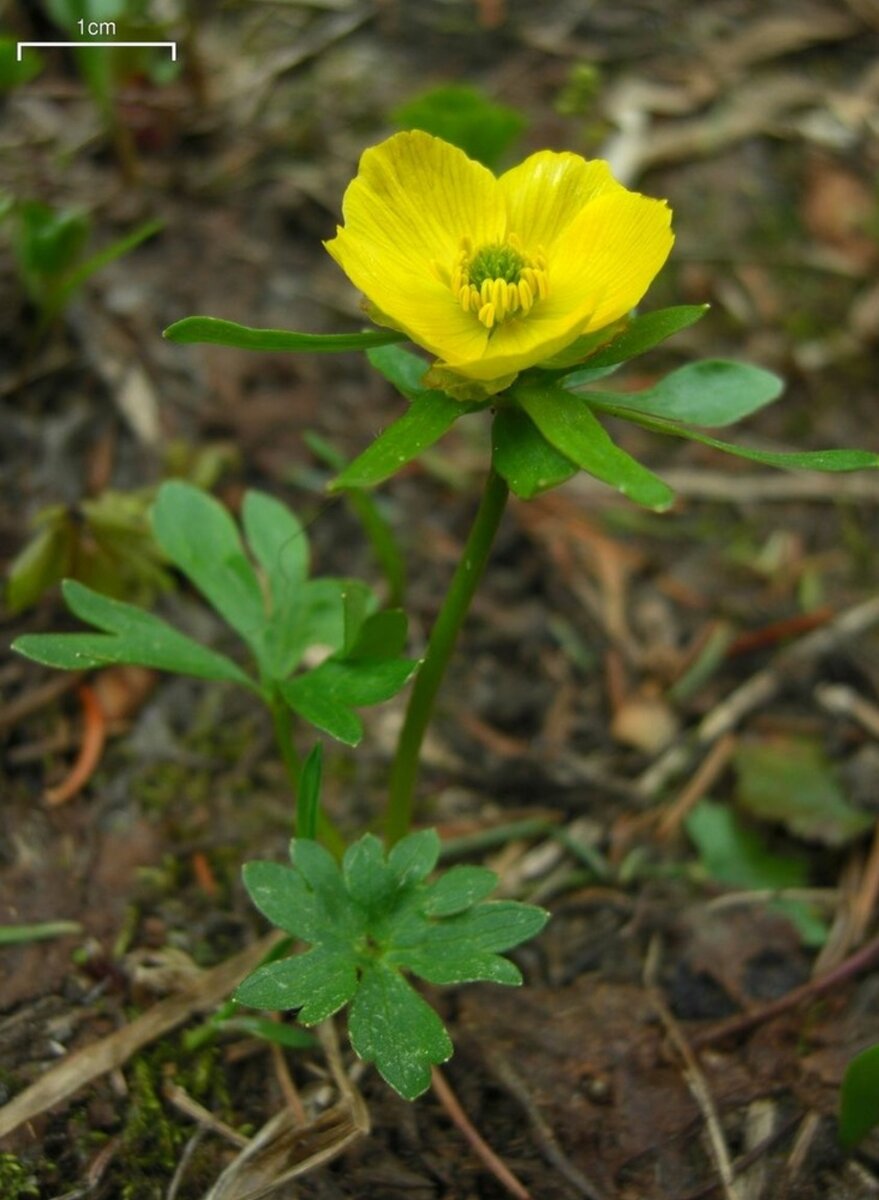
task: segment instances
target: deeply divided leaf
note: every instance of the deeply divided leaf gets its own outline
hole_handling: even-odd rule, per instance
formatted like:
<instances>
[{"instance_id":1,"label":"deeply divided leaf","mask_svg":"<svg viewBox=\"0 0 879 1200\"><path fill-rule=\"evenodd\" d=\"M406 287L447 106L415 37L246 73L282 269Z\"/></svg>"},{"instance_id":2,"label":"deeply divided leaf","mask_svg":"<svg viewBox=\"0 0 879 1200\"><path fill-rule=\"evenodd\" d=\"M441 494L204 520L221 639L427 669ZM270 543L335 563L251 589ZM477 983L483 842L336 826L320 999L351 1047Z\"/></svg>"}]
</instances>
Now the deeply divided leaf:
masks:
<instances>
[{"instance_id":1,"label":"deeply divided leaf","mask_svg":"<svg viewBox=\"0 0 879 1200\"><path fill-rule=\"evenodd\" d=\"M512 901L484 902L496 880L492 872L479 867L458 866L431 883L426 880L439 855L439 838L433 829L404 836L387 855L379 839L369 833L347 849L341 868L325 848L308 839L296 839L290 848L294 869L258 862L245 867L245 883L255 903L275 924L313 944L310 952L261 967L241 987L236 996L242 1003L275 1009L300 1008L300 1019L308 1025L350 1000L349 1031L355 1051L366 1061L374 1061L384 1078L405 1097L414 1098L428 1086L431 1066L449 1057L453 1047L438 1016L403 978L407 970L432 983L453 983L483 980L514 986L522 981L518 968L501 954L540 931L549 915L540 909Z\"/></svg>"},{"instance_id":2,"label":"deeply divided leaf","mask_svg":"<svg viewBox=\"0 0 879 1200\"><path fill-rule=\"evenodd\" d=\"M453 1052L452 1042L439 1016L396 971L379 961L368 965L364 970L349 1016L349 1033L354 1050L363 1061L374 1062L384 1079L405 1099L415 1099L430 1086L432 1066L448 1061Z\"/></svg>"},{"instance_id":3,"label":"deeply divided leaf","mask_svg":"<svg viewBox=\"0 0 879 1200\"><path fill-rule=\"evenodd\" d=\"M255 690L255 684L238 666L226 657L200 645L159 618L134 606L102 595L74 581L65 581L63 593L72 612L83 620L107 632L102 633L38 634L22 636L15 642L13 648L33 660L57 669L82 670L117 664L130 664L213 680L233 682Z\"/></svg>"},{"instance_id":4,"label":"deeply divided leaf","mask_svg":"<svg viewBox=\"0 0 879 1200\"><path fill-rule=\"evenodd\" d=\"M197 487L177 480L167 482L160 488L153 511L153 528L159 544L170 559L249 645L261 662L264 658L263 636L266 619L264 598L255 572L245 553L238 530L230 514L216 499Z\"/></svg>"}]
</instances>

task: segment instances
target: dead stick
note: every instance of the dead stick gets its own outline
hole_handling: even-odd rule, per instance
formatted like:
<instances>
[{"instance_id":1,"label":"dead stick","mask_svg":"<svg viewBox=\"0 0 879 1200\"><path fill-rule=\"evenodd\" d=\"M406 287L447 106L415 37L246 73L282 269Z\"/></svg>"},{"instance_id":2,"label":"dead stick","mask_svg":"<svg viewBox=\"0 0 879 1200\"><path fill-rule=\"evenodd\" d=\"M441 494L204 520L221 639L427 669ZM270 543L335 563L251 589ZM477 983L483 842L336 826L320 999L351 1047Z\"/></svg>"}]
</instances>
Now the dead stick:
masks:
<instances>
[{"instance_id":1,"label":"dead stick","mask_svg":"<svg viewBox=\"0 0 879 1200\"><path fill-rule=\"evenodd\" d=\"M694 1035L691 1043L696 1049L747 1031L780 1015L804 1001L817 997L856 976L879 960L879 937L876 937L832 970L802 985L759 1009L732 1017Z\"/></svg>"},{"instance_id":2,"label":"dead stick","mask_svg":"<svg viewBox=\"0 0 879 1200\"><path fill-rule=\"evenodd\" d=\"M432 1068L432 1085L437 1097L450 1118L483 1163L503 1186L518 1200L531 1200L530 1194L510 1170L488 1145L470 1121L453 1091L437 1067Z\"/></svg>"},{"instance_id":3,"label":"dead stick","mask_svg":"<svg viewBox=\"0 0 879 1200\"><path fill-rule=\"evenodd\" d=\"M134 1021L101 1040L77 1051L28 1087L0 1110L0 1139L30 1119L64 1101L96 1078L122 1065L143 1046L160 1037L186 1020L194 1013L213 1008L255 967L284 935L276 932L268 936L212 969L204 972L183 992L159 1002Z\"/></svg>"}]
</instances>

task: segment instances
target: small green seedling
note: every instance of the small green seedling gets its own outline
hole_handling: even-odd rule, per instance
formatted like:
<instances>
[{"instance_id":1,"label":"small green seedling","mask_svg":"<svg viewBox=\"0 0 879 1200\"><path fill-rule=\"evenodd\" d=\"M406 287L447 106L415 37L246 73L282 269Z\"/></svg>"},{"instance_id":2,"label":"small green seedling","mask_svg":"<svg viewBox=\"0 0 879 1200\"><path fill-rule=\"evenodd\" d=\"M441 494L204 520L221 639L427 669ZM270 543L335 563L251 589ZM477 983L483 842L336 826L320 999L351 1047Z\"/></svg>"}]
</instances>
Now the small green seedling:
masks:
<instances>
[{"instance_id":1,"label":"small green seedling","mask_svg":"<svg viewBox=\"0 0 879 1200\"><path fill-rule=\"evenodd\" d=\"M379 839L369 833L347 848L341 865L315 840L295 838L290 850L293 869L269 861L245 864L244 883L254 903L274 925L312 945L309 951L261 967L240 985L235 998L245 1005L268 1010L299 1009L299 1022L310 1027L349 1005L348 1028L352 1047L363 1060L374 1063L383 1077L404 1099L415 1099L431 1084L431 1066L448 1060L454 1048L438 1013L406 982L406 971L433 985L483 981L516 986L523 981L518 968L502 953L538 934L549 915L538 907L513 901L486 901L498 880L492 871L478 866L459 865L428 882L439 855L440 841L435 829L405 835L386 855Z\"/></svg>"},{"instance_id":2,"label":"small green seedling","mask_svg":"<svg viewBox=\"0 0 879 1200\"><path fill-rule=\"evenodd\" d=\"M17 38L5 34L0 36L0 92L8 92L29 82L40 74L44 67L44 61L41 55L31 48L25 48L19 57Z\"/></svg>"},{"instance_id":3,"label":"small green seedling","mask_svg":"<svg viewBox=\"0 0 879 1200\"><path fill-rule=\"evenodd\" d=\"M276 729L287 734L285 711L291 710L317 728L350 745L358 744L364 729L354 709L383 701L398 693L416 668L417 661L401 656L407 633L407 617L398 610L377 611L377 599L366 585L355 580L331 578L308 579L309 544L301 524L283 504L260 492L248 492L243 505L243 528L253 560L247 554L234 521L220 503L196 487L177 480L161 485L152 513L152 530L159 548L247 644L257 671L252 675L228 657L203 646L154 615L68 579L62 591L72 613L101 632L24 635L13 644L17 651L43 664L62 669L80 670L125 663L241 685L262 698L276 717ZM324 660L303 670L305 657L319 650ZM284 753L289 765L293 752L288 744Z\"/></svg>"},{"instance_id":4,"label":"small green seedling","mask_svg":"<svg viewBox=\"0 0 879 1200\"><path fill-rule=\"evenodd\" d=\"M879 1043L864 1050L849 1062L843 1079L840 1098L839 1130L842 1143L848 1149L854 1148L879 1122Z\"/></svg>"},{"instance_id":5,"label":"small green seedling","mask_svg":"<svg viewBox=\"0 0 879 1200\"><path fill-rule=\"evenodd\" d=\"M73 505L52 505L39 512L34 519L35 534L11 563L7 578L4 603L10 613L17 613L31 606L49 589L65 578L72 578L109 596L129 599L144 604L152 602L157 594L170 588L172 580L163 556L153 537L147 513L155 494L155 488L127 492L108 491Z\"/></svg>"},{"instance_id":6,"label":"small green seedling","mask_svg":"<svg viewBox=\"0 0 879 1200\"><path fill-rule=\"evenodd\" d=\"M91 256L83 257L92 229L91 217L79 208L56 209L40 201L6 202L0 211L0 217L11 218L13 252L25 293L38 312L37 336L41 336L90 277L110 263L130 252L161 229L161 221L150 220Z\"/></svg>"},{"instance_id":7,"label":"small green seedling","mask_svg":"<svg viewBox=\"0 0 879 1200\"><path fill-rule=\"evenodd\" d=\"M435 87L407 101L394 110L392 117L398 128L405 130L419 129L442 138L465 151L469 156L491 168L496 167L527 127L527 117L517 109L491 101L478 89L466 84L445 84Z\"/></svg>"}]
</instances>

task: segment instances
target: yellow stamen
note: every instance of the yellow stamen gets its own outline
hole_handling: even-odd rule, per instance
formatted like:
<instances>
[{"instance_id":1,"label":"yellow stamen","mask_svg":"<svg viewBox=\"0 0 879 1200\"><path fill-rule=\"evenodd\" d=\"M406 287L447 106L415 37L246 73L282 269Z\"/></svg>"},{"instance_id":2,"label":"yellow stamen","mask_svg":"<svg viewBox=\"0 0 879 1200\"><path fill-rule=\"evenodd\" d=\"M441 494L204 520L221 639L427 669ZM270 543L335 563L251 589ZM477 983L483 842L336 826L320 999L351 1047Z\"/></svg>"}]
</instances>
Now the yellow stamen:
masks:
<instances>
[{"instance_id":1,"label":"yellow stamen","mask_svg":"<svg viewBox=\"0 0 879 1200\"><path fill-rule=\"evenodd\" d=\"M451 291L464 313L471 312L490 330L515 316L525 318L536 302L547 297L550 288L544 246L538 246L535 253L527 254L518 235L512 233L502 242L483 245L475 251L469 238L462 238L459 251L448 277Z\"/></svg>"}]
</instances>

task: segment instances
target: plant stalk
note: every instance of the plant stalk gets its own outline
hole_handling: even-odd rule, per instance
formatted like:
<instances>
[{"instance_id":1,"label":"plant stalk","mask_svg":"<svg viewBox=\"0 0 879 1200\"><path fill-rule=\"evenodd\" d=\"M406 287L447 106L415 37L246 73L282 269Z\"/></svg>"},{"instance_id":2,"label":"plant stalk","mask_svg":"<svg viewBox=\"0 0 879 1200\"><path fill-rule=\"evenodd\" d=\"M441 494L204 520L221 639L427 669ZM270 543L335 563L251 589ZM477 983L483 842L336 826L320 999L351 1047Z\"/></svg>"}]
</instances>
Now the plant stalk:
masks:
<instances>
[{"instance_id":1,"label":"plant stalk","mask_svg":"<svg viewBox=\"0 0 879 1200\"><path fill-rule=\"evenodd\" d=\"M293 742L291 713L283 702L279 701L271 704L275 736L289 780L294 799L298 799L302 774L302 762ZM316 817L317 837L337 858L341 858L345 848L344 838L322 808L318 807ZM297 828L297 835L302 836Z\"/></svg>"},{"instance_id":2,"label":"plant stalk","mask_svg":"<svg viewBox=\"0 0 879 1200\"><path fill-rule=\"evenodd\" d=\"M437 694L462 625L483 572L506 505L508 490L506 483L492 467L486 481L485 490L465 547L430 636L425 657L415 679L391 772L389 805L386 820L386 833L389 844L393 844L407 833L411 824L414 792L423 738L432 714Z\"/></svg>"}]
</instances>

